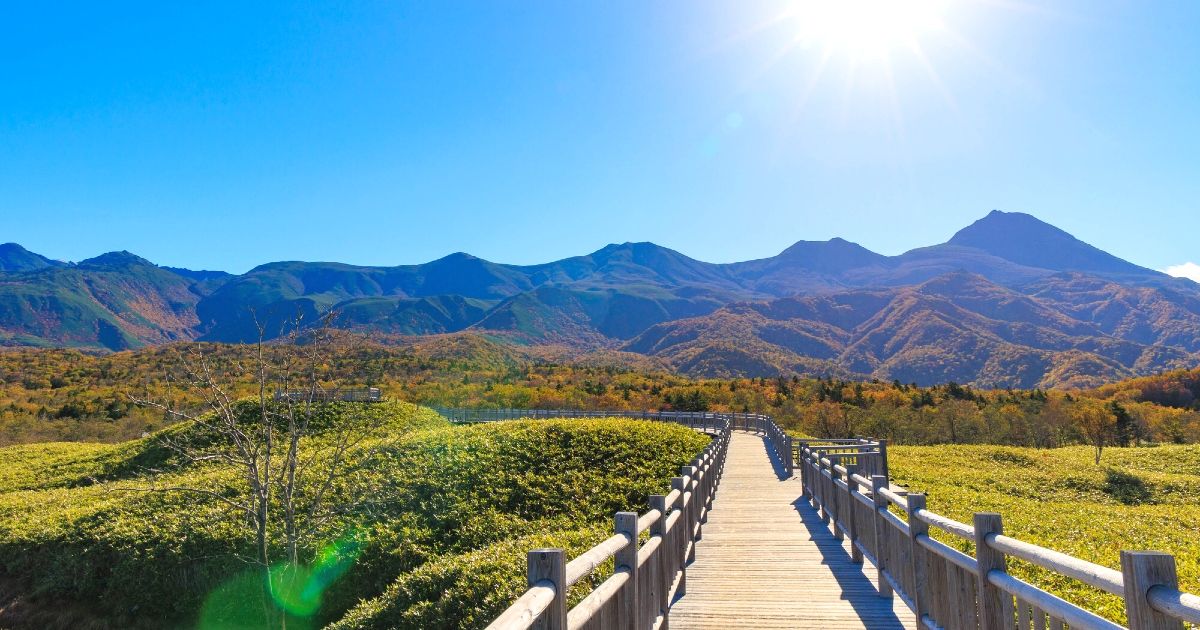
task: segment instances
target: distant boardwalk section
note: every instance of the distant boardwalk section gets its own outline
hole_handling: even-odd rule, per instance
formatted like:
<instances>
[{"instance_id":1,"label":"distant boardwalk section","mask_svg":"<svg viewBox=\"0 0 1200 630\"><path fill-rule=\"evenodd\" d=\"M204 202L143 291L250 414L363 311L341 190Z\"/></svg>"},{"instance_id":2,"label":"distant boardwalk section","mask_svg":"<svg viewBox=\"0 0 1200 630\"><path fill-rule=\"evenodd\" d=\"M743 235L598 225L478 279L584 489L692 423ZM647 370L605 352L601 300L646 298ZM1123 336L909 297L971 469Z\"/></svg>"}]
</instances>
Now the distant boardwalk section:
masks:
<instances>
[{"instance_id":1,"label":"distant boardwalk section","mask_svg":"<svg viewBox=\"0 0 1200 630\"><path fill-rule=\"evenodd\" d=\"M379 402L383 400L380 388L369 387L367 388L319 390L276 390L274 395L275 401L308 402Z\"/></svg>"}]
</instances>

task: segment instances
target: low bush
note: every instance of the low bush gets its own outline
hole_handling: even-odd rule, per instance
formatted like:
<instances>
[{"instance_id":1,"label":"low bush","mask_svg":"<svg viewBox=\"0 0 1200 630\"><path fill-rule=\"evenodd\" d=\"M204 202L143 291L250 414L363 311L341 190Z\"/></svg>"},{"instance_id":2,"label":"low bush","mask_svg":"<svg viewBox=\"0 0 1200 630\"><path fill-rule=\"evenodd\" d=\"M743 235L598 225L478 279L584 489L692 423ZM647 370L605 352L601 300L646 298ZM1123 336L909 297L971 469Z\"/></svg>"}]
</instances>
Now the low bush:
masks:
<instances>
[{"instance_id":1,"label":"low bush","mask_svg":"<svg viewBox=\"0 0 1200 630\"><path fill-rule=\"evenodd\" d=\"M301 554L312 563L303 570L322 579L320 593L288 627L337 622L351 608L343 624L425 627L444 617L466 627L480 624L523 584L525 544L558 544L577 550L599 541L615 510L643 508L647 495L666 491L669 479L708 443L707 437L676 425L616 419L523 421L454 428L431 411L399 402L372 406L372 413L388 414L391 436L362 446L378 453L373 465L332 488L340 503L351 507L332 522L312 524L323 534ZM215 463L183 465L162 444L161 435L113 446L48 444L0 449L0 602L20 600L20 607L0 609L0 625L76 625L83 618L94 628L196 626L207 600L244 583L254 542L244 520L214 498L183 492L144 492L150 485L188 486L233 493L241 482L235 470ZM375 492L354 502L345 493L364 484ZM327 422L339 422L339 405L329 405ZM176 437L192 428L182 425L166 430ZM167 472L149 473L146 461Z\"/></svg>"}]
</instances>

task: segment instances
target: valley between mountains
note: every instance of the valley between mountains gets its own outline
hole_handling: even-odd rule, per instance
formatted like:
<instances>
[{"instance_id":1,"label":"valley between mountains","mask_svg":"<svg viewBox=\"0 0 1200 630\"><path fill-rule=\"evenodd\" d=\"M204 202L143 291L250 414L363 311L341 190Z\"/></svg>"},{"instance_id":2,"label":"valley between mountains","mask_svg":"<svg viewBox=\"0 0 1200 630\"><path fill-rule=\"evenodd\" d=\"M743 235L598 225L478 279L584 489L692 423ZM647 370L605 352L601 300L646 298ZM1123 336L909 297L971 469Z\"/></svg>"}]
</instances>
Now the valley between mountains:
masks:
<instances>
[{"instance_id":1,"label":"valley between mountains","mask_svg":"<svg viewBox=\"0 0 1200 630\"><path fill-rule=\"evenodd\" d=\"M280 262L263 265L241 275L161 267L127 252L111 253L77 263L56 262L13 244L0 246L0 345L70 347L100 351L119 351L186 340L256 342L260 323L270 336L279 334L300 314L309 323L333 309L339 326L364 332L382 343L442 343L462 336L482 337L515 354L551 348L580 357L592 353L624 361L648 361L693 376L769 376L794 373L851 376L927 384L953 381L991 388L1086 387L1123 378L1200 365L1200 285L1121 260L1027 214L994 211L942 243L893 256L880 255L846 240L802 241L771 258L728 264L705 263L648 242L611 245L590 254L532 266L503 265L460 253L420 265L369 267L320 262Z\"/></svg>"}]
</instances>

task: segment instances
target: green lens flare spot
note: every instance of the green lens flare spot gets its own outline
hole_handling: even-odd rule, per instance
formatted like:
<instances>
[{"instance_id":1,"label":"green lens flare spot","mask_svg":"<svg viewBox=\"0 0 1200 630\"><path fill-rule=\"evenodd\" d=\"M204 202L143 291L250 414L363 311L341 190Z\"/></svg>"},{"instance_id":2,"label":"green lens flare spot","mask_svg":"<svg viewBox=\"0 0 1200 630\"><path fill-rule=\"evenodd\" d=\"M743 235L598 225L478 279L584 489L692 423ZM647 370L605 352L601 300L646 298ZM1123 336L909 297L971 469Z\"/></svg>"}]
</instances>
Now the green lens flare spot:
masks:
<instances>
[{"instance_id":1,"label":"green lens flare spot","mask_svg":"<svg viewBox=\"0 0 1200 630\"><path fill-rule=\"evenodd\" d=\"M269 572L269 584L271 596L278 607L291 614L305 617L310 616L319 610L324 589L314 578L314 571L310 568L288 564L272 566Z\"/></svg>"}]
</instances>

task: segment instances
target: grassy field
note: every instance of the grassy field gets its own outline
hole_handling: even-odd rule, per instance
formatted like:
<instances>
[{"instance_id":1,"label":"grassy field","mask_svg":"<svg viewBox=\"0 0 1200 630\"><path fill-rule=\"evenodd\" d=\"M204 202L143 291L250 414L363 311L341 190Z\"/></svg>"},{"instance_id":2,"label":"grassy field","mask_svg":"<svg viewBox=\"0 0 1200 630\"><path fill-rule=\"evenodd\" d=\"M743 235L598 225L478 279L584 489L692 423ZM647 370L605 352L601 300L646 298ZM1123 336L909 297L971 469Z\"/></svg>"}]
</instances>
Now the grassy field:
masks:
<instances>
[{"instance_id":1,"label":"grassy field","mask_svg":"<svg viewBox=\"0 0 1200 630\"><path fill-rule=\"evenodd\" d=\"M607 537L613 511L640 508L649 494L666 491L669 478L708 443L708 438L678 426L614 419L519 422L454 428L429 410L401 402L372 406L389 418L390 437L379 464L363 474L375 475L371 499L320 528L319 541L302 550L310 583L321 583L321 593L298 607L276 602L290 613L288 628L318 627L333 623L342 628L377 627L437 628L482 627L524 588L524 554L532 546L564 546L573 554ZM154 482L230 491L240 484L233 470L214 464L178 465L156 436L116 445L46 444L0 448L0 627L227 627L253 624L261 607L262 579L244 559L252 556L251 531L219 501L181 492L130 492L128 487ZM182 424L167 431L188 431Z\"/></svg>"},{"instance_id":2,"label":"grassy field","mask_svg":"<svg viewBox=\"0 0 1200 630\"><path fill-rule=\"evenodd\" d=\"M894 479L912 490L927 492L930 510L970 524L973 512L996 512L1003 515L1006 534L1120 570L1120 550L1155 550L1175 554L1182 589L1200 593L1200 445L1105 449L1100 466L1094 465L1092 448L1084 447L1040 449L993 446L941 446L892 447L889 458ZM1124 608L1120 599L1022 562L1010 560L1010 570L1017 576L1117 621L1124 621ZM966 552L973 547L964 541L955 545ZM949 535L939 538L950 543Z\"/></svg>"}]
</instances>

